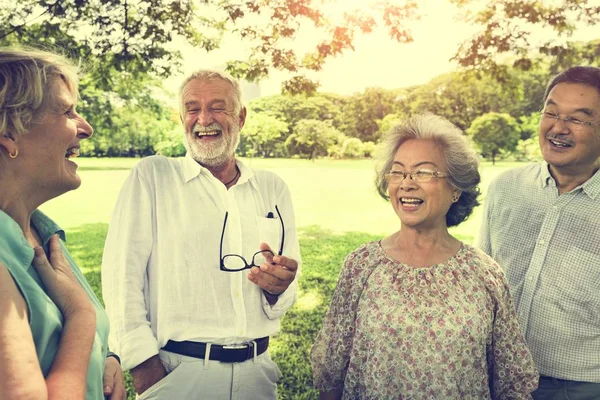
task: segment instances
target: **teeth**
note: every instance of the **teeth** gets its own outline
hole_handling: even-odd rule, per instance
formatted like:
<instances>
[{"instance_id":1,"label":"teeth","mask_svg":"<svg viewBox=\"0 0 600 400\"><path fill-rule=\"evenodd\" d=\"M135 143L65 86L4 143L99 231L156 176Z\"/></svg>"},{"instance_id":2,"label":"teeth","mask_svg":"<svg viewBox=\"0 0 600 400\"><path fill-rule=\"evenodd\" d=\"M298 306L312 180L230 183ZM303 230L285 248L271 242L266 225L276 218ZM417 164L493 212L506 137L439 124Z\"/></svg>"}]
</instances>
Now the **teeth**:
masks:
<instances>
[{"instance_id":1,"label":"teeth","mask_svg":"<svg viewBox=\"0 0 600 400\"><path fill-rule=\"evenodd\" d=\"M65 157L68 158L74 158L79 156L80 155L80 151L79 148L70 148L72 149L68 149L66 154Z\"/></svg>"},{"instance_id":2,"label":"teeth","mask_svg":"<svg viewBox=\"0 0 600 400\"><path fill-rule=\"evenodd\" d=\"M219 130L215 131L195 131L195 133L197 137L206 136L215 136L221 133L221 131L217 131Z\"/></svg>"},{"instance_id":3,"label":"teeth","mask_svg":"<svg viewBox=\"0 0 600 400\"><path fill-rule=\"evenodd\" d=\"M422 200L413 198L402 198L400 199L402 203L415 204L419 204L423 202Z\"/></svg>"},{"instance_id":4,"label":"teeth","mask_svg":"<svg viewBox=\"0 0 600 400\"><path fill-rule=\"evenodd\" d=\"M558 147L571 147L571 145L564 143L559 142L552 140L550 140L551 143Z\"/></svg>"}]
</instances>

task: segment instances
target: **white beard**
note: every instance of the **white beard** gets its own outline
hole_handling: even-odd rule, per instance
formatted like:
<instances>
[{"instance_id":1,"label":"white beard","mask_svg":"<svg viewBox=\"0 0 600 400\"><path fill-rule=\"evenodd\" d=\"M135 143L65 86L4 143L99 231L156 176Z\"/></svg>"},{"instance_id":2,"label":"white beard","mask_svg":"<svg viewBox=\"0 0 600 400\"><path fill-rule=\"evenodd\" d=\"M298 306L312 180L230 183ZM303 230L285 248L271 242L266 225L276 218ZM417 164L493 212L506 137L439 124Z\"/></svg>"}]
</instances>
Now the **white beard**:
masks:
<instances>
[{"instance_id":1,"label":"white beard","mask_svg":"<svg viewBox=\"0 0 600 400\"><path fill-rule=\"evenodd\" d=\"M228 134L225 134L223 129L219 124L215 123L206 128L217 129L221 130L221 137L213 142L207 143L202 143L190 137L190 135L197 136L193 133L190 134L184 133L184 145L187 151L197 163L211 167L217 167L226 164L234 156L236 148L239 144L239 124L235 120ZM196 124L192 128L192 132L196 131Z\"/></svg>"}]
</instances>

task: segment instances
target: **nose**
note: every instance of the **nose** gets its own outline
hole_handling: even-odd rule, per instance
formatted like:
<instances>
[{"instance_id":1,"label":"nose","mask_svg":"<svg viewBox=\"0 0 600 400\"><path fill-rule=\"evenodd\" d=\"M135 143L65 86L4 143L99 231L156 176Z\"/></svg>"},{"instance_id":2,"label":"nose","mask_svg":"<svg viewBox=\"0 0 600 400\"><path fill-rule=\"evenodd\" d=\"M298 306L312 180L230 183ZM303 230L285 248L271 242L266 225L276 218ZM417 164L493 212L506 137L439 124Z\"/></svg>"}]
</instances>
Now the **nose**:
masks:
<instances>
[{"instance_id":1,"label":"nose","mask_svg":"<svg viewBox=\"0 0 600 400\"><path fill-rule=\"evenodd\" d=\"M203 109L198 113L198 123L205 127L209 125L213 122L213 118L212 113L209 111L211 110Z\"/></svg>"},{"instance_id":2,"label":"nose","mask_svg":"<svg viewBox=\"0 0 600 400\"><path fill-rule=\"evenodd\" d=\"M570 132L569 125L565 120L565 119L561 117L553 121L549 131L549 132L557 134L564 134Z\"/></svg>"},{"instance_id":3,"label":"nose","mask_svg":"<svg viewBox=\"0 0 600 400\"><path fill-rule=\"evenodd\" d=\"M400 183L400 188L403 190L409 190L413 189L417 186L415 182L409 174L405 173Z\"/></svg>"},{"instance_id":4,"label":"nose","mask_svg":"<svg viewBox=\"0 0 600 400\"><path fill-rule=\"evenodd\" d=\"M93 134L93 129L91 125L81 116L79 116L78 123L78 128L77 126L78 131L77 136L81 139L85 139L89 138L94 135Z\"/></svg>"}]
</instances>

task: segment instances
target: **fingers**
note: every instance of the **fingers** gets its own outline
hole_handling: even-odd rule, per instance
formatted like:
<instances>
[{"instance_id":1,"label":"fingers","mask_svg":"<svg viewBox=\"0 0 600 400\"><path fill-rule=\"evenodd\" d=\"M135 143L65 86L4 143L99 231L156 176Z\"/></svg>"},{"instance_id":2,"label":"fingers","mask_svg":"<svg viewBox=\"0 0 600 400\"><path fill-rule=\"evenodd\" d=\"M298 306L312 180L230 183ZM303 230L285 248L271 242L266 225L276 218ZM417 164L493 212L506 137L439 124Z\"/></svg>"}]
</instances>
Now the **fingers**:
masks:
<instances>
[{"instance_id":1,"label":"fingers","mask_svg":"<svg viewBox=\"0 0 600 400\"><path fill-rule=\"evenodd\" d=\"M273 263L273 258L275 254L272 250L269 245L265 243L261 243L259 248L265 258L266 262L271 263Z\"/></svg>"},{"instance_id":2,"label":"fingers","mask_svg":"<svg viewBox=\"0 0 600 400\"><path fill-rule=\"evenodd\" d=\"M64 256L61 249L58 234L54 234L49 241L49 246L50 264L54 266L59 265L57 264L64 261Z\"/></svg>"},{"instance_id":3,"label":"fingers","mask_svg":"<svg viewBox=\"0 0 600 400\"><path fill-rule=\"evenodd\" d=\"M103 390L105 396L111 395L113 391L115 380L115 375L117 371L114 364L118 364L114 358L115 357L107 357L105 364L105 368L103 378Z\"/></svg>"},{"instance_id":4,"label":"fingers","mask_svg":"<svg viewBox=\"0 0 600 400\"><path fill-rule=\"evenodd\" d=\"M103 380L104 395L111 400L126 400L126 393L123 374L119 363L113 357L109 357L106 359L105 370Z\"/></svg>"},{"instance_id":5,"label":"fingers","mask_svg":"<svg viewBox=\"0 0 600 400\"><path fill-rule=\"evenodd\" d=\"M272 259L262 264L259 268L253 267L248 277L252 282L268 292L274 294L279 294L286 290L295 278L298 265L296 261L290 258L283 256L275 255ZM260 245L261 251L272 250L265 242Z\"/></svg>"},{"instance_id":6,"label":"fingers","mask_svg":"<svg viewBox=\"0 0 600 400\"><path fill-rule=\"evenodd\" d=\"M51 279L53 279L54 271L45 254L44 250L39 246L34 247L34 254L33 265L41 279L44 281Z\"/></svg>"}]
</instances>

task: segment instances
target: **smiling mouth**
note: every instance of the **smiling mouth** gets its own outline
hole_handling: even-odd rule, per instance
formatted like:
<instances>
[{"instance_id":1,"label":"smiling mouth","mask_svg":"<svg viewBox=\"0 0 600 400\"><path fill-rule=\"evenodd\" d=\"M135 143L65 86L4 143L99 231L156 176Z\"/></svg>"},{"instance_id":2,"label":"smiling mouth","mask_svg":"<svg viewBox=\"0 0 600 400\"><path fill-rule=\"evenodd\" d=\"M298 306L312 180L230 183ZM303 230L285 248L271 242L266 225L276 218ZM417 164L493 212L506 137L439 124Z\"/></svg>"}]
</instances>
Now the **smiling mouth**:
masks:
<instances>
[{"instance_id":1,"label":"smiling mouth","mask_svg":"<svg viewBox=\"0 0 600 400\"><path fill-rule=\"evenodd\" d=\"M404 206L411 207L415 207L423 203L424 201L420 199L414 198L400 198L400 203Z\"/></svg>"},{"instance_id":2,"label":"smiling mouth","mask_svg":"<svg viewBox=\"0 0 600 400\"><path fill-rule=\"evenodd\" d=\"M220 130L212 130L208 131L194 131L194 133L196 137L201 139L207 137L216 137L221 135L222 131Z\"/></svg>"},{"instance_id":3,"label":"smiling mouth","mask_svg":"<svg viewBox=\"0 0 600 400\"><path fill-rule=\"evenodd\" d=\"M80 148L78 147L72 147L68 149L65 155L65 157L66 159L75 158L79 156L80 154Z\"/></svg>"}]
</instances>

